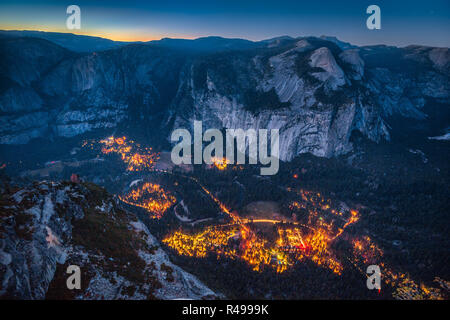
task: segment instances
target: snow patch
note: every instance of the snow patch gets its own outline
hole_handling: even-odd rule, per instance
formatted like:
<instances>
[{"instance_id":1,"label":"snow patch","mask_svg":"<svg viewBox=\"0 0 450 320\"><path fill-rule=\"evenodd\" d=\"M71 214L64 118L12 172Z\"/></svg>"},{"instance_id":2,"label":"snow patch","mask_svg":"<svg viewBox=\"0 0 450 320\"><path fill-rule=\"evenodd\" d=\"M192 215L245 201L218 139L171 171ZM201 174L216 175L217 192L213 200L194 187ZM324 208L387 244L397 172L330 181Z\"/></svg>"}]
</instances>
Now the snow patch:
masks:
<instances>
[{"instance_id":1,"label":"snow patch","mask_svg":"<svg viewBox=\"0 0 450 320\"><path fill-rule=\"evenodd\" d=\"M428 139L433 140L445 141L449 141L450 139L450 132L448 133L447 133L441 136L429 137L428 138Z\"/></svg>"}]
</instances>

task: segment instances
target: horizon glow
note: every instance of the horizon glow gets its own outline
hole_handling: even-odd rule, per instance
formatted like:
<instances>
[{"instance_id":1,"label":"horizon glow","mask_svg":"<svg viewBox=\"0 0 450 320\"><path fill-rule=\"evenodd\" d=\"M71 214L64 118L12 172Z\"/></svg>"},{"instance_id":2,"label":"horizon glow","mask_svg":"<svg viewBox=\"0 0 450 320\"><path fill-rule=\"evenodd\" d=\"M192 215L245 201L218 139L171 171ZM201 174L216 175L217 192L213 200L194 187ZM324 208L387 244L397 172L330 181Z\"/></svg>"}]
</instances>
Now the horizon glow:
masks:
<instances>
[{"instance_id":1,"label":"horizon glow","mask_svg":"<svg viewBox=\"0 0 450 320\"><path fill-rule=\"evenodd\" d=\"M167 3L152 1L143 3L134 0L124 1L79 1L72 3L64 3L55 0L39 1L5 1L0 4L0 30L28 30L69 33L107 38L118 41L148 41L167 37L191 39L207 36L220 36L228 38L242 38L256 41L286 35L294 37L305 36L335 36L341 40L358 45L383 44L401 46L413 44L450 47L450 2L445 0L430 0L424 3L418 0L408 1L402 0L396 1L378 0L380 1L352 0L338 2L329 0L319 2L303 1L256 1L252 0L246 1L207 1L203 0L191 1L174 0ZM367 30L365 23L367 18L366 9L371 4L377 4L381 8L382 30ZM81 9L81 30L69 30L64 26L67 16L66 9L69 4L77 4Z\"/></svg>"}]
</instances>

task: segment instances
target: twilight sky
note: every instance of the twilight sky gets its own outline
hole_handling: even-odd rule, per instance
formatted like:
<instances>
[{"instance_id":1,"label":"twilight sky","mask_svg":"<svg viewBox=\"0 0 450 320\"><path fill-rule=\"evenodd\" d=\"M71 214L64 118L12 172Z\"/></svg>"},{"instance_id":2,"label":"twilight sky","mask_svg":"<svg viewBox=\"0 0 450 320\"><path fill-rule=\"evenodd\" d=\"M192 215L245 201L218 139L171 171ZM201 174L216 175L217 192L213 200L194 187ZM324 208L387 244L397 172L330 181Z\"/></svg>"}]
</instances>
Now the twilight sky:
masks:
<instances>
[{"instance_id":1,"label":"twilight sky","mask_svg":"<svg viewBox=\"0 0 450 320\"><path fill-rule=\"evenodd\" d=\"M146 41L164 37L183 38L194 38L213 35L254 40L260 40L283 35L298 36L318 36L323 35L336 36L341 40L360 45L375 44L381 43L400 46L415 44L450 47L450 0L349 0L345 1L329 0L311 0L307 1L295 0L246 0L157 0L137 1L133 0L121 1L99 0L87 1L74 0L68 1L41 1L3 0L0 4L0 30L34 30L64 32L100 36L115 40L133 41L137 40ZM81 9L81 30L67 30L65 23L67 17L66 7L76 3ZM373 3L381 8L381 30L367 30L366 25L366 8Z\"/></svg>"}]
</instances>

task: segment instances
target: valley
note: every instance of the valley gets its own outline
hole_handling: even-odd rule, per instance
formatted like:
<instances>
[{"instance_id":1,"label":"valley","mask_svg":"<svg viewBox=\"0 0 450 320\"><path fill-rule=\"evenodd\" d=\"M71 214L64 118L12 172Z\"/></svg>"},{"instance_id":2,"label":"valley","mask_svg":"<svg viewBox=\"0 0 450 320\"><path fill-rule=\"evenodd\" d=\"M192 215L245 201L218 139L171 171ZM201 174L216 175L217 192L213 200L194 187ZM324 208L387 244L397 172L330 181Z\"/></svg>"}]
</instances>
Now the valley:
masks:
<instances>
[{"instance_id":1,"label":"valley","mask_svg":"<svg viewBox=\"0 0 450 320\"><path fill-rule=\"evenodd\" d=\"M213 166L199 165L188 171L176 166L169 169L158 169L159 153L149 148L144 148L127 137L111 138L84 141L79 152L90 158L105 158L101 164L94 164L96 175L107 162L115 163L114 168L122 168L122 172L115 170L114 186L109 183L104 186L113 191L124 207L136 213L171 255L173 260L183 267L193 265L201 267L189 270L200 277L215 275L213 258L219 264L238 263L233 268L264 277L279 278L289 278L307 266L317 268L325 279L334 274L332 282L345 283L347 276L360 280L360 289L350 295L356 297L363 292L366 277L365 268L372 264L380 265L383 270L383 290L370 298L444 298L447 290L439 284L445 283L445 271L430 280L416 279L389 256L396 251L397 241L387 244L382 234L366 224L374 216L374 208L369 204L341 198L329 190L308 186L308 171L314 169L301 167L300 171L289 169L289 165L282 163L281 168L283 177L268 178L259 176L256 167L241 165L224 165L226 159ZM217 285L216 290L229 291L224 281ZM88 176L82 165L76 168L81 177ZM259 186L265 190L258 195ZM212 281L204 280L208 286ZM74 170L71 166L66 173ZM405 242L400 247L408 246Z\"/></svg>"}]
</instances>

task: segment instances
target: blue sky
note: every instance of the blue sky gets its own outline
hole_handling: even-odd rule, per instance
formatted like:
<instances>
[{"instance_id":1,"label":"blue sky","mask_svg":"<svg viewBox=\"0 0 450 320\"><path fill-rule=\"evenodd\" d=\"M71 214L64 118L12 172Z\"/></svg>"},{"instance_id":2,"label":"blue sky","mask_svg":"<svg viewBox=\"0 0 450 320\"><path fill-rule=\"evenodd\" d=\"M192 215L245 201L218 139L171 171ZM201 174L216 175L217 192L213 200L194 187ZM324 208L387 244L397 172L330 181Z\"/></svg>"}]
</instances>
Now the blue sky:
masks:
<instances>
[{"instance_id":1,"label":"blue sky","mask_svg":"<svg viewBox=\"0 0 450 320\"><path fill-rule=\"evenodd\" d=\"M0 29L41 30L45 31L74 32L65 28L66 9L69 4L77 4L81 9L81 29L73 33L101 36L116 40L150 40L165 37L192 38L214 35L255 40L260 40L282 35L299 36L311 35L316 36L325 35L336 36L342 40L361 45L381 43L400 46L415 44L450 47L450 0L407 1L403 0L375 1L357 0L341 1L333 0L285 1L223 0L198 1L194 0L138 1L133 0L123 1L39 1L3 0L0 6ZM376 4L381 8L382 30L367 30L365 22L367 18L366 9L370 4Z\"/></svg>"}]
</instances>

